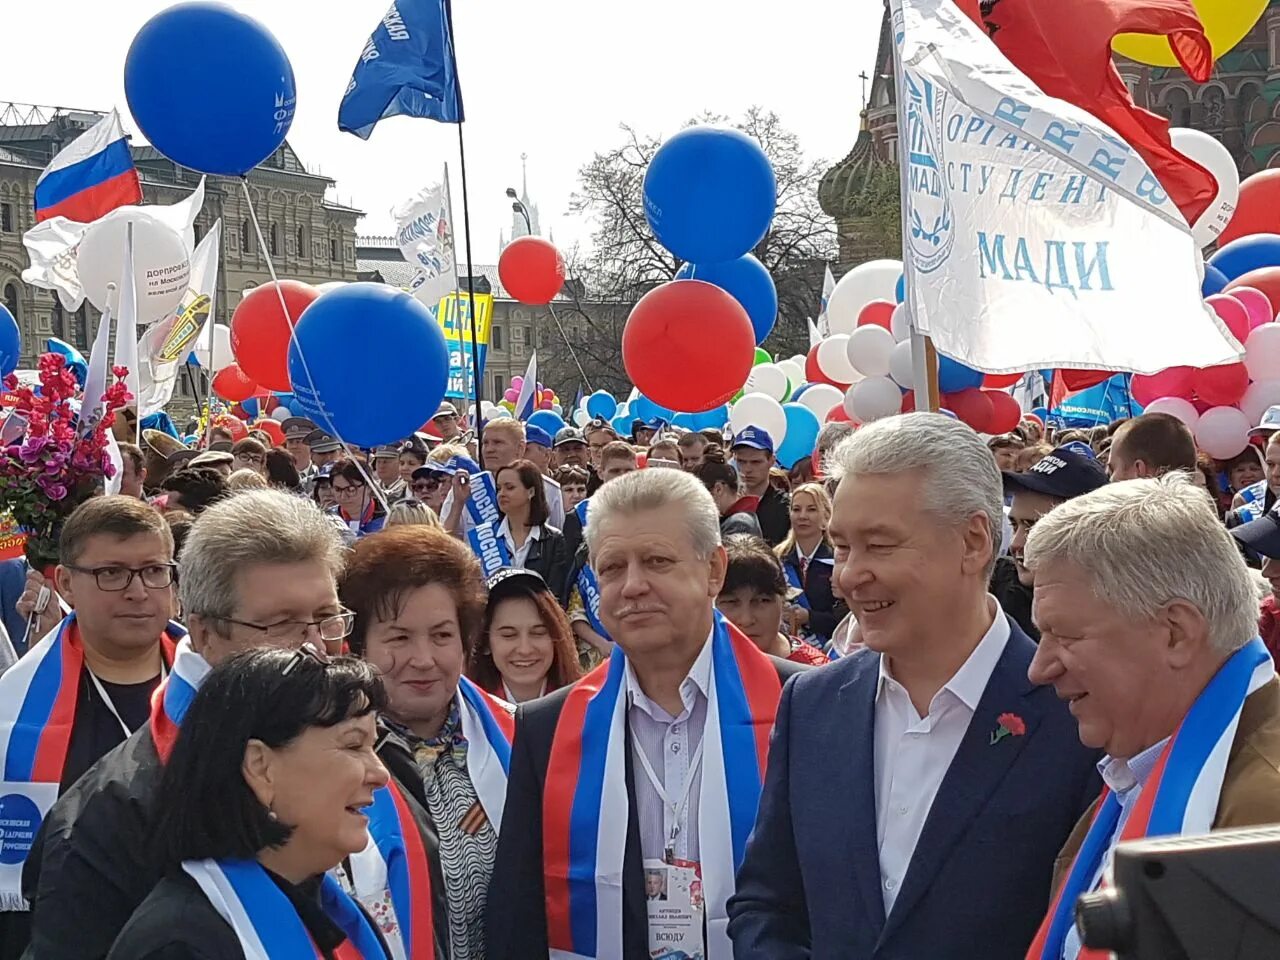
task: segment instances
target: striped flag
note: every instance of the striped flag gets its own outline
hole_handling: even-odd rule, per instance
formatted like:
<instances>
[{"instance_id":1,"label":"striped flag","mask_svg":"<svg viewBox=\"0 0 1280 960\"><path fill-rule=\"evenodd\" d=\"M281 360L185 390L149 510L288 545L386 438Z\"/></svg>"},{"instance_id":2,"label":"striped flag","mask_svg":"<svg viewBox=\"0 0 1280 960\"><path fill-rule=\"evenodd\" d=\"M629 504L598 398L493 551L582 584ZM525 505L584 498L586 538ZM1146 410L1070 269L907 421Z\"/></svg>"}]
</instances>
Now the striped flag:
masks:
<instances>
[{"instance_id":1,"label":"striped flag","mask_svg":"<svg viewBox=\"0 0 1280 960\"><path fill-rule=\"evenodd\" d=\"M122 206L141 203L142 193L139 180L117 110L110 113L57 154L38 179L34 193L35 220L39 222L58 215L80 223L89 223Z\"/></svg>"},{"instance_id":2,"label":"striped flag","mask_svg":"<svg viewBox=\"0 0 1280 960\"><path fill-rule=\"evenodd\" d=\"M536 351L535 350L529 361L515 405L514 415L518 420L526 421L536 409L537 371Z\"/></svg>"}]
</instances>

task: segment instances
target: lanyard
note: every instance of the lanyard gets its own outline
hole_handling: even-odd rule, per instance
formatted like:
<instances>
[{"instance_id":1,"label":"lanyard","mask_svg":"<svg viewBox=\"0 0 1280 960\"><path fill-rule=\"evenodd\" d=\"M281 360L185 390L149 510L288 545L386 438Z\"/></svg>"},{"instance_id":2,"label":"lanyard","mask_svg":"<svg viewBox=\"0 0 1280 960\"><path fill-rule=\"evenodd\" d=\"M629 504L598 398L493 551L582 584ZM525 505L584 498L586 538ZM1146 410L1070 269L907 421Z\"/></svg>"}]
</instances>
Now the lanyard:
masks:
<instances>
[{"instance_id":1,"label":"lanyard","mask_svg":"<svg viewBox=\"0 0 1280 960\"><path fill-rule=\"evenodd\" d=\"M113 701L106 691L98 677L90 670L86 670L94 687L109 711L119 724L126 739L130 738L134 731L125 723ZM162 683L167 676L167 670L162 654L160 678Z\"/></svg>"},{"instance_id":2,"label":"lanyard","mask_svg":"<svg viewBox=\"0 0 1280 960\"><path fill-rule=\"evenodd\" d=\"M679 796L673 803L663 785L659 780L648 758L639 746L633 727L632 732L632 748L638 762L663 803L671 808L673 819L671 832L665 847L664 856L668 863L674 859L674 846L681 829L681 820L688 802L695 776L702 760L705 735L699 742L690 760Z\"/></svg>"}]
</instances>

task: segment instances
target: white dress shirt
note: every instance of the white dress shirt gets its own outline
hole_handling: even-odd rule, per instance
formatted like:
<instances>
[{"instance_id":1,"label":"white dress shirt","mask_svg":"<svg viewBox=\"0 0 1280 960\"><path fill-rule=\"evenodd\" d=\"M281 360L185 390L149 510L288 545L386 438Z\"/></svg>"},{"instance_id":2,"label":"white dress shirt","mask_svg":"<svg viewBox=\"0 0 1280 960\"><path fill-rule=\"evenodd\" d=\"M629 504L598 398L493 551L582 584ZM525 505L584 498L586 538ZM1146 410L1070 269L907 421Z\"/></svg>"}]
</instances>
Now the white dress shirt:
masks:
<instances>
[{"instance_id":1,"label":"white dress shirt","mask_svg":"<svg viewBox=\"0 0 1280 960\"><path fill-rule=\"evenodd\" d=\"M542 531L541 524L529 528L525 541L519 548L516 547L508 518L504 516L497 531L497 535L505 540L512 559L512 568L523 568L527 566L526 561L532 545L536 541L541 539Z\"/></svg>"},{"instance_id":2,"label":"white dress shirt","mask_svg":"<svg viewBox=\"0 0 1280 960\"><path fill-rule=\"evenodd\" d=\"M992 624L959 670L934 696L926 716L919 716L905 688L892 677L887 658L882 656L874 712L875 741L874 766L878 841L885 915L891 912L936 794L953 760L994 669L1011 635L1008 620L993 597L988 602L994 613Z\"/></svg>"},{"instance_id":3,"label":"white dress shirt","mask_svg":"<svg viewBox=\"0 0 1280 960\"><path fill-rule=\"evenodd\" d=\"M699 844L697 830L702 768L701 761L691 771L690 762L702 741L708 706L708 694L711 677L711 635L680 686L683 711L674 717L643 693L629 660L625 669L625 681L629 707L627 713L633 751L642 751L667 796L665 803L637 757L633 757L633 780L642 859L663 859L669 840L677 825L673 812L686 788L689 796L682 809L672 850L677 859L699 861Z\"/></svg>"}]
</instances>

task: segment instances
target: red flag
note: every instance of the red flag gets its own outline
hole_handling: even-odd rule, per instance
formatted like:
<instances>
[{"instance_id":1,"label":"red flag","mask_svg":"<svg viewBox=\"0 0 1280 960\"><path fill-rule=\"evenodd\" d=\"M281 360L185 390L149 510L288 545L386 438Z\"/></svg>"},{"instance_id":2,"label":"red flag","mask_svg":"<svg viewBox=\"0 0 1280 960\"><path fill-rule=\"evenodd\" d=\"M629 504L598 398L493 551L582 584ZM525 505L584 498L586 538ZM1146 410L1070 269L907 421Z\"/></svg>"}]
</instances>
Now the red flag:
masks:
<instances>
[{"instance_id":1,"label":"red flag","mask_svg":"<svg viewBox=\"0 0 1280 960\"><path fill-rule=\"evenodd\" d=\"M1108 125L1143 158L1190 224L1194 224L1217 192L1217 183L1209 172L1172 148L1167 120L1136 105L1112 61L1111 44L1117 33L1165 35L1183 70L1199 84L1209 79L1213 67L1212 48L1190 0L956 0L958 7L979 25L983 26L1004 55L1046 93L1080 107Z\"/></svg>"}]
</instances>

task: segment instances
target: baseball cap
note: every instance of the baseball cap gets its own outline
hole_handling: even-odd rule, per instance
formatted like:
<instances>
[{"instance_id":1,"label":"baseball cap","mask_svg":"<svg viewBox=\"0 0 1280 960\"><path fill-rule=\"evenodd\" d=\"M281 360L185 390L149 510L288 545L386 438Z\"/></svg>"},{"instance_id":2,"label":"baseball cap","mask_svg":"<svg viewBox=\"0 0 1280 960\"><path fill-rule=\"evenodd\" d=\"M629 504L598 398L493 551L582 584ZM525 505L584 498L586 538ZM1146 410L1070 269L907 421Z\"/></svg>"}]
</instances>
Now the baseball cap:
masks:
<instances>
[{"instance_id":1,"label":"baseball cap","mask_svg":"<svg viewBox=\"0 0 1280 960\"><path fill-rule=\"evenodd\" d=\"M1256 519L1245 523L1228 530L1234 538L1262 556L1271 559L1280 558L1280 516L1275 508Z\"/></svg>"},{"instance_id":2,"label":"baseball cap","mask_svg":"<svg viewBox=\"0 0 1280 960\"><path fill-rule=\"evenodd\" d=\"M433 462L428 463L413 470L411 476L411 480L421 480L448 474L441 464Z\"/></svg>"},{"instance_id":3,"label":"baseball cap","mask_svg":"<svg viewBox=\"0 0 1280 960\"><path fill-rule=\"evenodd\" d=\"M526 444L535 444L547 448L552 447L552 438L547 431L536 425L532 425L526 424L525 433Z\"/></svg>"},{"instance_id":4,"label":"baseball cap","mask_svg":"<svg viewBox=\"0 0 1280 960\"><path fill-rule=\"evenodd\" d=\"M464 471L470 474L482 473L480 465L470 458L465 456L455 456L436 466L436 471L452 476Z\"/></svg>"},{"instance_id":5,"label":"baseball cap","mask_svg":"<svg viewBox=\"0 0 1280 960\"><path fill-rule=\"evenodd\" d=\"M542 592L550 592L550 588L544 578L535 571L523 568L505 568L496 572L487 579L488 599L490 603L512 596L522 596Z\"/></svg>"},{"instance_id":6,"label":"baseball cap","mask_svg":"<svg viewBox=\"0 0 1280 960\"><path fill-rule=\"evenodd\" d=\"M555 435L553 446L557 447L569 443L579 443L585 445L586 442L581 431L575 427L567 426L560 429Z\"/></svg>"},{"instance_id":7,"label":"baseball cap","mask_svg":"<svg viewBox=\"0 0 1280 960\"><path fill-rule=\"evenodd\" d=\"M317 427L315 423L309 419L304 417L295 416L287 418L280 423L286 440L305 440Z\"/></svg>"},{"instance_id":8,"label":"baseball cap","mask_svg":"<svg viewBox=\"0 0 1280 960\"><path fill-rule=\"evenodd\" d=\"M641 428L648 429L655 431L660 431L667 426L667 422L661 418L657 417L650 420L636 419L632 421L631 428L632 433Z\"/></svg>"},{"instance_id":9,"label":"baseball cap","mask_svg":"<svg viewBox=\"0 0 1280 960\"><path fill-rule=\"evenodd\" d=\"M1086 445L1076 442L1056 448L1025 472L1002 471L1006 492L1028 491L1066 500L1091 492L1107 484L1109 478L1106 470Z\"/></svg>"},{"instance_id":10,"label":"baseball cap","mask_svg":"<svg viewBox=\"0 0 1280 960\"><path fill-rule=\"evenodd\" d=\"M754 448L772 454L774 450L774 443L768 432L756 426L748 426L733 437L731 445L731 449L743 446Z\"/></svg>"},{"instance_id":11,"label":"baseball cap","mask_svg":"<svg viewBox=\"0 0 1280 960\"><path fill-rule=\"evenodd\" d=\"M451 402L447 401L443 401L433 416L432 419L442 416L458 416L458 411L455 405Z\"/></svg>"},{"instance_id":12,"label":"baseball cap","mask_svg":"<svg viewBox=\"0 0 1280 960\"><path fill-rule=\"evenodd\" d=\"M1280 431L1280 406L1270 406L1264 413L1259 424L1249 430L1249 435L1252 436L1265 433L1269 433Z\"/></svg>"}]
</instances>

